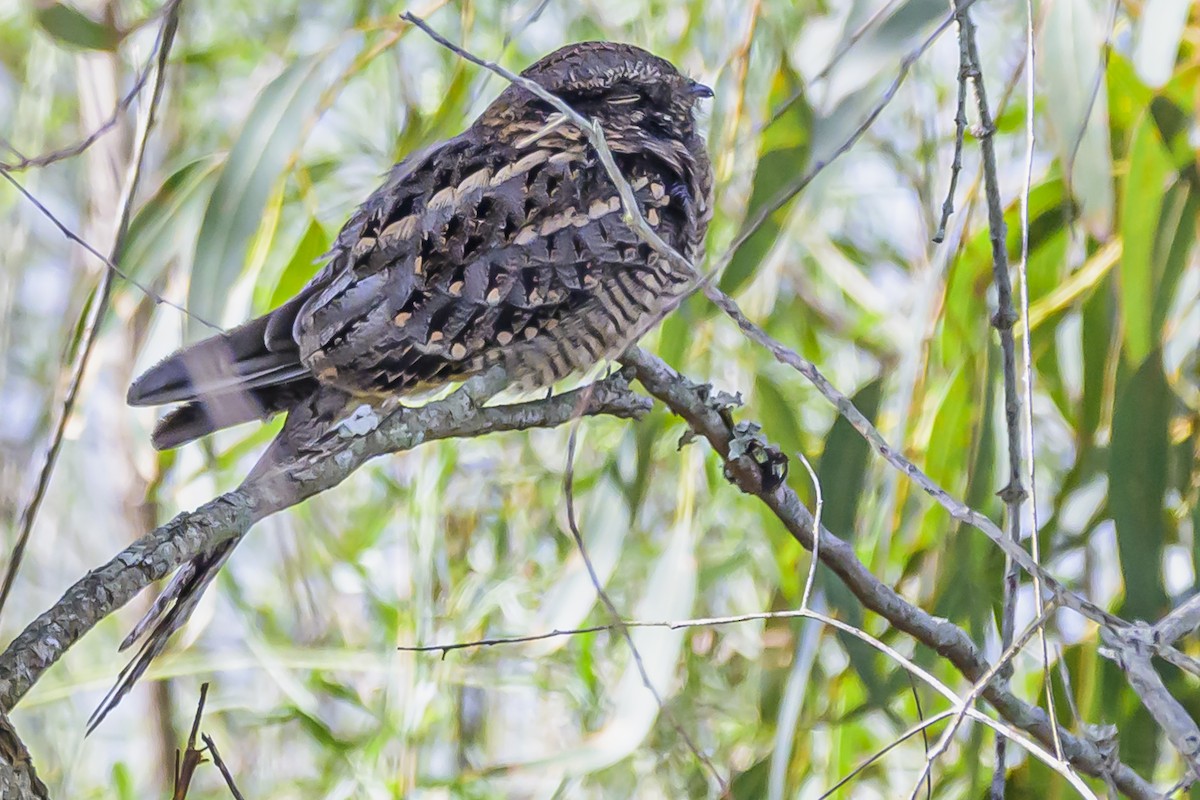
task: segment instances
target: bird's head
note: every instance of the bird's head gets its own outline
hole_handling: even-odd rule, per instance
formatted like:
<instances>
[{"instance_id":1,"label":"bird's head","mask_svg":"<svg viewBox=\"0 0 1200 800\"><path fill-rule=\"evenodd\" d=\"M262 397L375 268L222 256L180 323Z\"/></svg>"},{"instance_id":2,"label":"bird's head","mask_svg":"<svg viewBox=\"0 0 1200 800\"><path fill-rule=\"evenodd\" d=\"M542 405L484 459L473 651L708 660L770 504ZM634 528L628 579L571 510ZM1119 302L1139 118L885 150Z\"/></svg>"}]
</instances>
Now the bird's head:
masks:
<instances>
[{"instance_id":1,"label":"bird's head","mask_svg":"<svg viewBox=\"0 0 1200 800\"><path fill-rule=\"evenodd\" d=\"M710 88L685 76L670 62L633 45L601 41L568 45L544 57L523 72L522 76L536 82L586 117L598 119L606 131L620 136L626 132L639 131L645 135L681 138L694 135L696 108L699 100L714 96ZM555 112L550 106L521 87L512 85L484 113L484 120L509 121L538 113L545 116Z\"/></svg>"}]
</instances>

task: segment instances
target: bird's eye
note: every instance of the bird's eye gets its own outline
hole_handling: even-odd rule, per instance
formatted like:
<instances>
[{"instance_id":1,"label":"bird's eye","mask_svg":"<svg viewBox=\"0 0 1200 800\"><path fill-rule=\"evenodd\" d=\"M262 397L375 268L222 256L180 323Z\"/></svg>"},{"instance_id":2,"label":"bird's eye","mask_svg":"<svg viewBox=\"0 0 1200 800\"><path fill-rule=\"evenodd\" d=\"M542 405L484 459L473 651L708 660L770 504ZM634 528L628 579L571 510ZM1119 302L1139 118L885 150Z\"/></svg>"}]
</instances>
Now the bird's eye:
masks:
<instances>
[{"instance_id":1,"label":"bird's eye","mask_svg":"<svg viewBox=\"0 0 1200 800\"><path fill-rule=\"evenodd\" d=\"M609 103L622 105L635 103L639 101L640 97L635 94L622 95L612 96L607 99Z\"/></svg>"}]
</instances>

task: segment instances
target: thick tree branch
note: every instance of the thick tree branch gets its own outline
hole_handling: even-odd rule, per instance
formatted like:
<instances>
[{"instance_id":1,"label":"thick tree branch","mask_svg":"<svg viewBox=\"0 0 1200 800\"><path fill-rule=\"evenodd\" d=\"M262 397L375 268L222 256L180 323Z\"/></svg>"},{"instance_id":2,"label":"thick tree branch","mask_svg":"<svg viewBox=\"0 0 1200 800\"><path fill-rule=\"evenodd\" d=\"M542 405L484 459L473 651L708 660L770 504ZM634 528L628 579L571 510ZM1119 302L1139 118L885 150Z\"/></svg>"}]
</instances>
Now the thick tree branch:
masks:
<instances>
[{"instance_id":1,"label":"thick tree branch","mask_svg":"<svg viewBox=\"0 0 1200 800\"><path fill-rule=\"evenodd\" d=\"M739 439L726 416L709 401L709 387L692 383L657 358L637 349L629 351L621 361L634 369L638 381L653 395L686 421L696 433L706 438L726 463L726 476L741 490L764 501L802 546L812 552L814 544L811 513L786 483L773 481L752 452L731 457L731 446ZM835 573L864 605L948 660L970 681L975 682L984 678L992 667L963 630L943 619L937 619L910 603L881 581L859 560L850 544L821 528L819 551L821 561ZM1063 731L1061 736L1064 758L1080 771L1099 778L1109 774L1124 793L1133 798L1160 798L1160 793L1124 763L1111 764L1092 743ZM1053 750L1053 734L1050 719L1043 709L1023 701L993 679L981 694L1008 722L1032 735Z\"/></svg>"},{"instance_id":2,"label":"thick tree branch","mask_svg":"<svg viewBox=\"0 0 1200 800\"><path fill-rule=\"evenodd\" d=\"M595 385L540 401L481 408L479 398L491 395L504 379L490 373L470 380L450 396L419 408L401 408L361 435L346 434L332 442L319 457L305 459L302 469L279 468L253 475L236 488L150 532L71 587L55 605L32 622L0 656L0 711L11 710L47 669L98 622L131 599L146 586L166 576L191 559L229 539L243 535L256 521L337 485L371 457L412 449L427 441L560 425L581 414L638 418L649 410L650 402L630 392L625 378L620 373Z\"/></svg>"},{"instance_id":3,"label":"thick tree branch","mask_svg":"<svg viewBox=\"0 0 1200 800\"><path fill-rule=\"evenodd\" d=\"M4 800L45 800L49 797L47 788L38 777L26 748L5 714L0 711L0 797Z\"/></svg>"}]
</instances>

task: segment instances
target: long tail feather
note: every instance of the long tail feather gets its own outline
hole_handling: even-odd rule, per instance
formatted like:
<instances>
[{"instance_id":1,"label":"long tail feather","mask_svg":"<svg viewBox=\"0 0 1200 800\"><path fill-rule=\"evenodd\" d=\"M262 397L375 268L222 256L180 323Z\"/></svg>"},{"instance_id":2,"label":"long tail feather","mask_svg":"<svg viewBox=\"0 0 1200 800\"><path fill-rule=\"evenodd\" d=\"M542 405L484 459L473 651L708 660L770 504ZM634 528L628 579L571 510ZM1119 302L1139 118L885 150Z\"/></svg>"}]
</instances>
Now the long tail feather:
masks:
<instances>
[{"instance_id":1,"label":"long tail feather","mask_svg":"<svg viewBox=\"0 0 1200 800\"><path fill-rule=\"evenodd\" d=\"M116 683L93 713L88 722L87 733L91 733L134 686L155 658L162 652L172 635L187 622L203 594L240 540L240 536L222 543L212 552L198 557L181 568L163 593L122 644L122 651L132 645L147 629L151 630L133 658L121 672Z\"/></svg>"}]
</instances>

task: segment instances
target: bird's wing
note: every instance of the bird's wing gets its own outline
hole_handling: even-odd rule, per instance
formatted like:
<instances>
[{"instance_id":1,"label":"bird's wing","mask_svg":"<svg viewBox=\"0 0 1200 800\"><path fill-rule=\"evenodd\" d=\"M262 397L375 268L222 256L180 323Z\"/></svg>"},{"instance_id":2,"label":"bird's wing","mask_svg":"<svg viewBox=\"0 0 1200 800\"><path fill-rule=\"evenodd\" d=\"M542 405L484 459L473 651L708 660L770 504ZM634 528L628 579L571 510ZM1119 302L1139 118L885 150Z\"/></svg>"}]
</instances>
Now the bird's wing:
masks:
<instances>
[{"instance_id":1,"label":"bird's wing","mask_svg":"<svg viewBox=\"0 0 1200 800\"><path fill-rule=\"evenodd\" d=\"M450 141L399 184L387 187L366 203L353 222L352 234L339 237L338 266L298 312L294 333L304 361L318 379L353 392L394 394L475 374L508 348L529 351L519 345L568 322L609 283L605 275L645 266L656 259L622 220L617 192L582 141L556 137L548 143L516 136L510 145L469 133ZM680 238L683 216L667 209L673 199L661 181L646 173L632 177L645 210L654 209L670 238ZM660 286L636 290L637 300L611 324L630 331L638 327ZM571 358L572 368L596 361L581 353ZM594 343L607 353L611 333Z\"/></svg>"}]
</instances>

